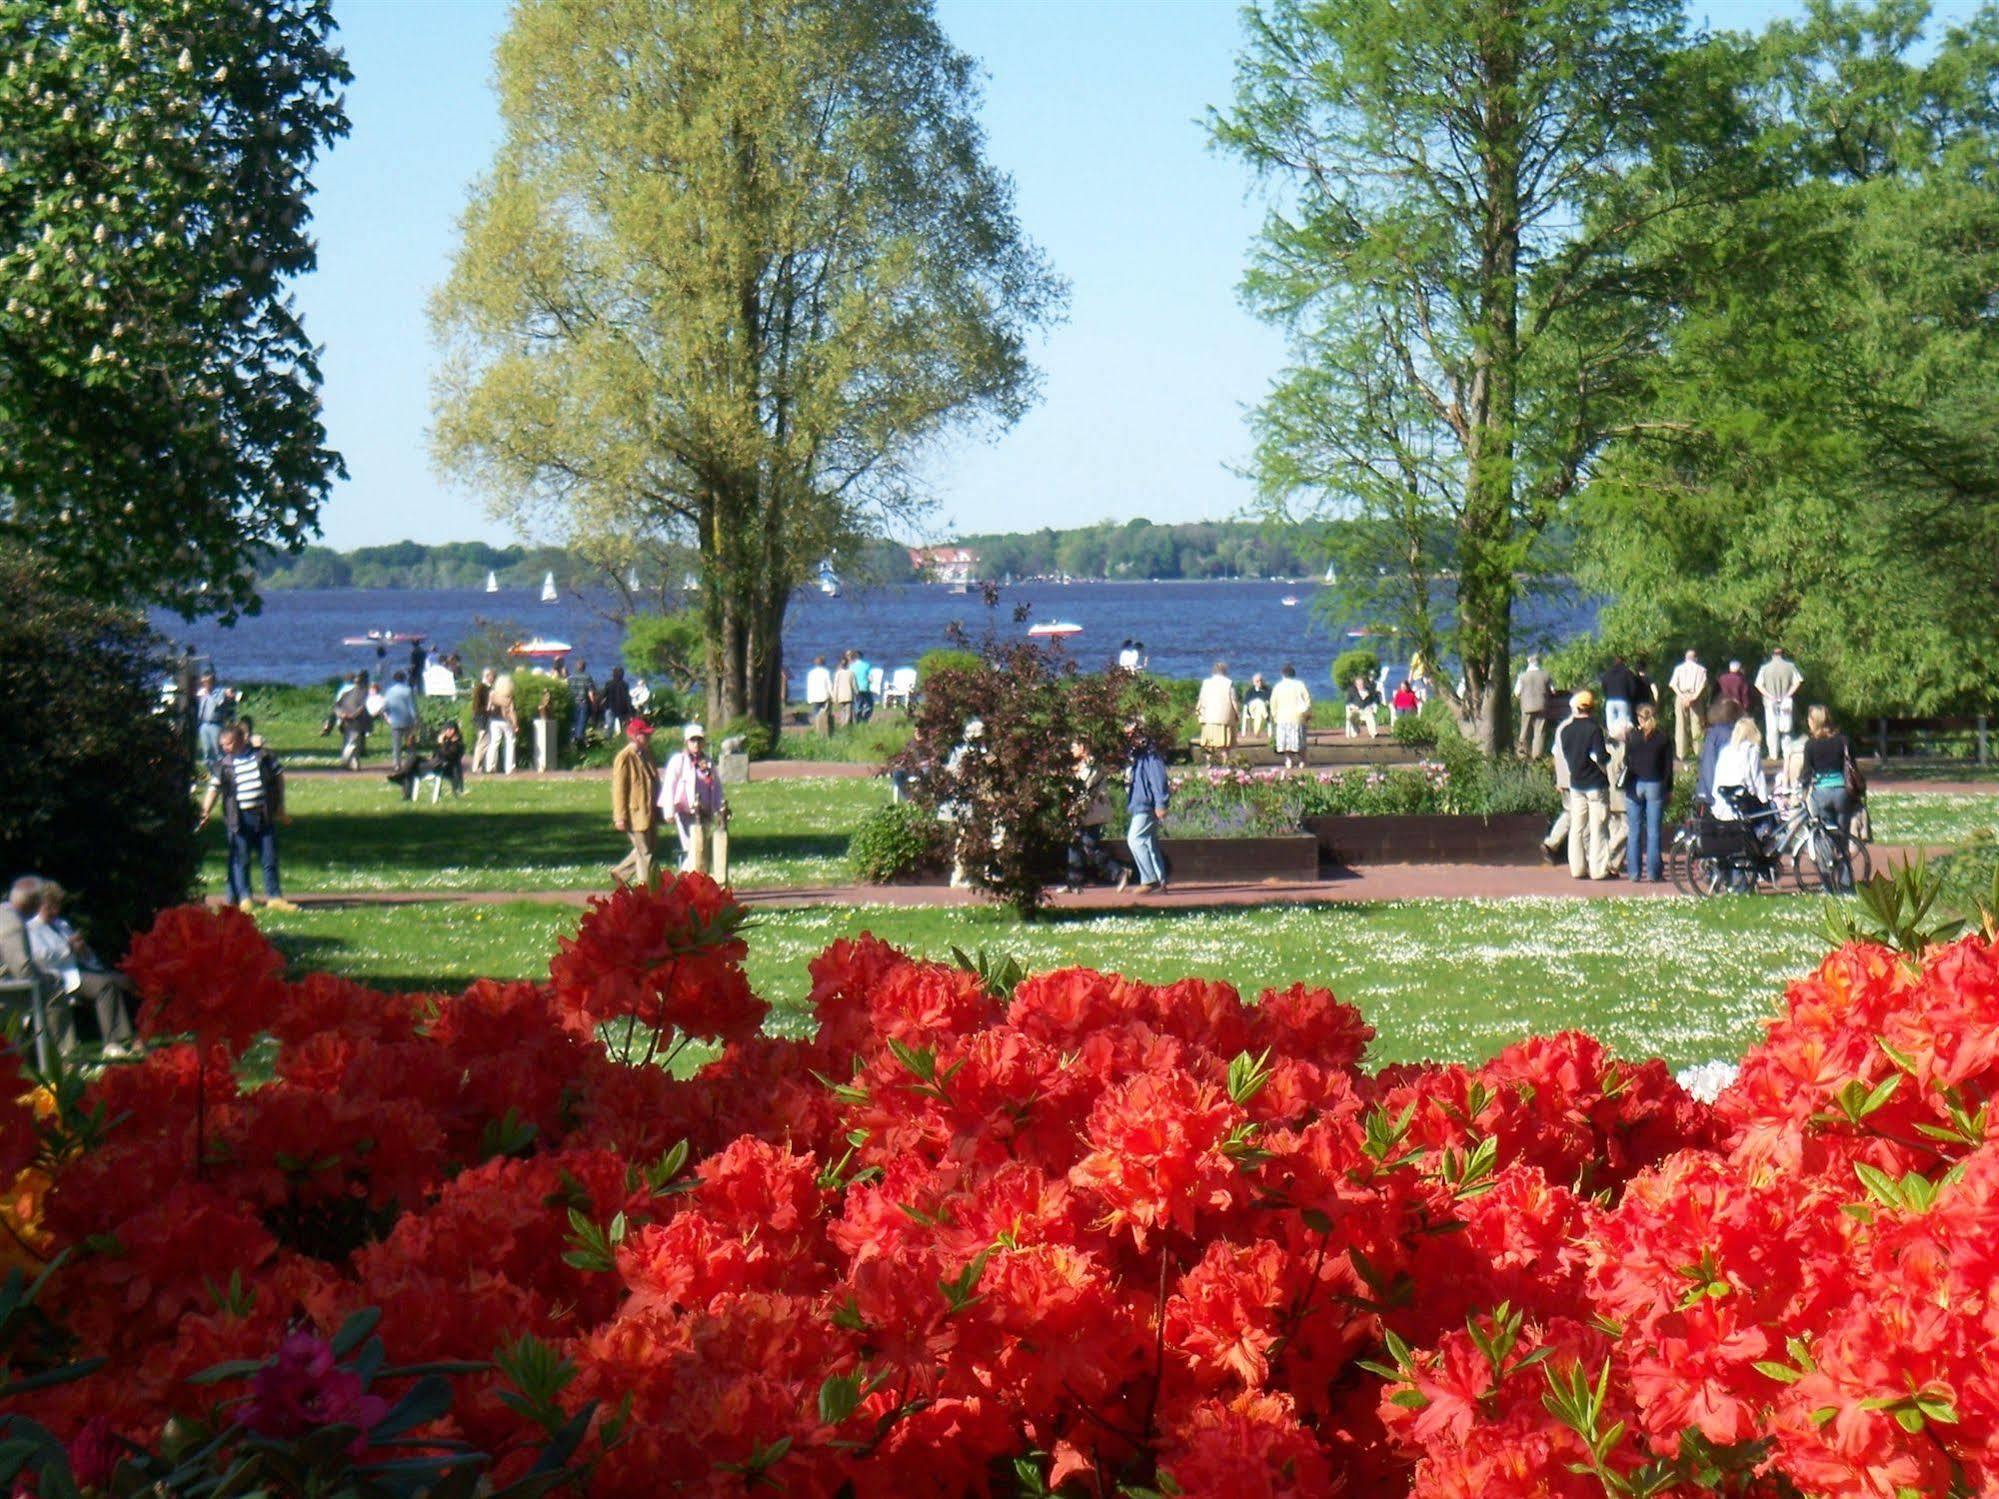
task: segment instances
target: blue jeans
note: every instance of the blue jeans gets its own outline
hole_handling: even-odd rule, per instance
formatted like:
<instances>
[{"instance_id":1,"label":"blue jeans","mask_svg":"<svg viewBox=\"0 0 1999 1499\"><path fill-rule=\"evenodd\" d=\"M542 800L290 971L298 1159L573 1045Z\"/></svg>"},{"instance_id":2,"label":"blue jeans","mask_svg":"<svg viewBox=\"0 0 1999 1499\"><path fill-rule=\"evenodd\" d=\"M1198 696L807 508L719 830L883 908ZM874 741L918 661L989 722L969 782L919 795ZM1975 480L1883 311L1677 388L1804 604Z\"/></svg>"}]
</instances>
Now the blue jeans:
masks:
<instances>
[{"instance_id":1,"label":"blue jeans","mask_svg":"<svg viewBox=\"0 0 1999 1499\"><path fill-rule=\"evenodd\" d=\"M214 766L221 758L221 745L222 725L218 723L203 722L198 727L199 760L204 766Z\"/></svg>"},{"instance_id":2,"label":"blue jeans","mask_svg":"<svg viewBox=\"0 0 1999 1499\"><path fill-rule=\"evenodd\" d=\"M264 891L267 898L275 899L281 897L275 828L267 811L240 813L236 828L228 836L228 897L233 905L251 896L250 863L252 848L257 850L262 866Z\"/></svg>"},{"instance_id":3,"label":"blue jeans","mask_svg":"<svg viewBox=\"0 0 1999 1499\"><path fill-rule=\"evenodd\" d=\"M1141 883L1153 885L1164 884L1165 876L1158 842L1159 818L1151 811L1139 811L1131 814L1127 835L1127 843Z\"/></svg>"},{"instance_id":4,"label":"blue jeans","mask_svg":"<svg viewBox=\"0 0 1999 1499\"><path fill-rule=\"evenodd\" d=\"M1657 882L1662 876L1662 837L1668 790L1664 782L1639 781L1631 784L1627 790L1627 849L1628 877L1635 881L1641 877L1641 852L1644 860L1643 876Z\"/></svg>"}]
</instances>

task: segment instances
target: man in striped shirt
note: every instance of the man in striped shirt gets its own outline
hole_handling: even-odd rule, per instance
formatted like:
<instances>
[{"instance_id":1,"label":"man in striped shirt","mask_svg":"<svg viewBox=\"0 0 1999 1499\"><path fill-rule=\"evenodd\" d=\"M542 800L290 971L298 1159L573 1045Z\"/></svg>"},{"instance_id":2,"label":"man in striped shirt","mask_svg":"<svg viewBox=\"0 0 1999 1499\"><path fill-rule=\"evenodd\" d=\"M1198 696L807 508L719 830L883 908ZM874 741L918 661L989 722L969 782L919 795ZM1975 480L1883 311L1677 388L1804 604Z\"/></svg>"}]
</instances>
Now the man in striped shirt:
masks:
<instances>
[{"instance_id":1,"label":"man in striped shirt","mask_svg":"<svg viewBox=\"0 0 1999 1499\"><path fill-rule=\"evenodd\" d=\"M267 908L289 912L298 908L281 896L275 827L284 818L282 770L269 750L252 746L241 723L231 723L224 731L221 759L215 769L196 828L205 827L219 799L228 836L228 897L244 911L252 910L249 858L254 847L260 857Z\"/></svg>"}]
</instances>

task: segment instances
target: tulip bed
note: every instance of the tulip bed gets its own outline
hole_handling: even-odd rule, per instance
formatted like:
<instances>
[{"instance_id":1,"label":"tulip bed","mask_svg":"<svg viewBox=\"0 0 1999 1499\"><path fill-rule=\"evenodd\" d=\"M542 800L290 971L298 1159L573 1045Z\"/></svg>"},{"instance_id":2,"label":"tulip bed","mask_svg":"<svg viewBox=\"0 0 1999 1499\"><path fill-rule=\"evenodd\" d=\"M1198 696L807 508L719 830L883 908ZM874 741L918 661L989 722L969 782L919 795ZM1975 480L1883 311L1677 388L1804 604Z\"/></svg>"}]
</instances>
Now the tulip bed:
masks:
<instances>
[{"instance_id":1,"label":"tulip bed","mask_svg":"<svg viewBox=\"0 0 1999 1499\"><path fill-rule=\"evenodd\" d=\"M1999 1087L1999 946L1979 935L1914 956L1852 942L1787 990L1781 1013L1714 1105L1689 1097L1658 1061L1621 1062L1575 1031L1518 1044L1482 1066L1362 1066L1372 1034L1355 1008L1301 985L1245 1001L1226 984L918 962L869 937L835 943L812 964L812 1039L767 1037L729 894L691 876L655 893L623 889L597 902L539 982L478 982L455 994L387 995L320 974L293 981L248 917L187 907L166 912L128 960L156 1044L143 1061L0 1116L0 1169L16 1180L12 1220L36 1261L62 1256L40 1291L36 1335L0 1341L0 1381L17 1429L48 1433L83 1486L134 1494L162 1453L282 1452L300 1492L333 1492L313 1463L381 1485L427 1452L536 1492L847 1495L1981 1495L1999 1492L1999 1154L1988 1100ZM661 1065L692 1038L725 1048L686 1081ZM448 1410L408 1393L443 1369L456 1390ZM274 1068L251 1086L240 1061L253 1046Z\"/></svg>"}]
</instances>

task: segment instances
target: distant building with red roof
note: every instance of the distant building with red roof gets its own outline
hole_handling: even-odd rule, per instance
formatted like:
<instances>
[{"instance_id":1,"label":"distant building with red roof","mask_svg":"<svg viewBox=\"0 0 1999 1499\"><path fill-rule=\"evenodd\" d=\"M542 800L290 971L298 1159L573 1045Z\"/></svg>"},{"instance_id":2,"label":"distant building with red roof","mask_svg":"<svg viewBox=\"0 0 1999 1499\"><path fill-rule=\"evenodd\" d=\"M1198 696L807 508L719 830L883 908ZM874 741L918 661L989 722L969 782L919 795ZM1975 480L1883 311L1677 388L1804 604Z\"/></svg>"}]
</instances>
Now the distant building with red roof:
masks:
<instances>
[{"instance_id":1,"label":"distant building with red roof","mask_svg":"<svg viewBox=\"0 0 1999 1499\"><path fill-rule=\"evenodd\" d=\"M911 566L924 575L925 580L955 585L968 584L977 578L980 558L978 553L967 547L945 547L908 548Z\"/></svg>"}]
</instances>

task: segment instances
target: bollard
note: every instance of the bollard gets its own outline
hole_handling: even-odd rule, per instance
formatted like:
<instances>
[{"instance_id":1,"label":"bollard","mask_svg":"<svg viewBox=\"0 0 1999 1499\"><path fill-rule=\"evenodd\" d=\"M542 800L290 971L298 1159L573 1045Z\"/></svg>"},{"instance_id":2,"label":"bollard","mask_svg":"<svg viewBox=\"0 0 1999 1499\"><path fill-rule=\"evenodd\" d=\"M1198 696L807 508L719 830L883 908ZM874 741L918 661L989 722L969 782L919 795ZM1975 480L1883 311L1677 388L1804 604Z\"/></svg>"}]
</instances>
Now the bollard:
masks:
<instances>
[{"instance_id":1,"label":"bollard","mask_svg":"<svg viewBox=\"0 0 1999 1499\"><path fill-rule=\"evenodd\" d=\"M552 747L554 724L548 716L538 716L534 721L534 754L536 770L544 772L551 768L553 758Z\"/></svg>"}]
</instances>

